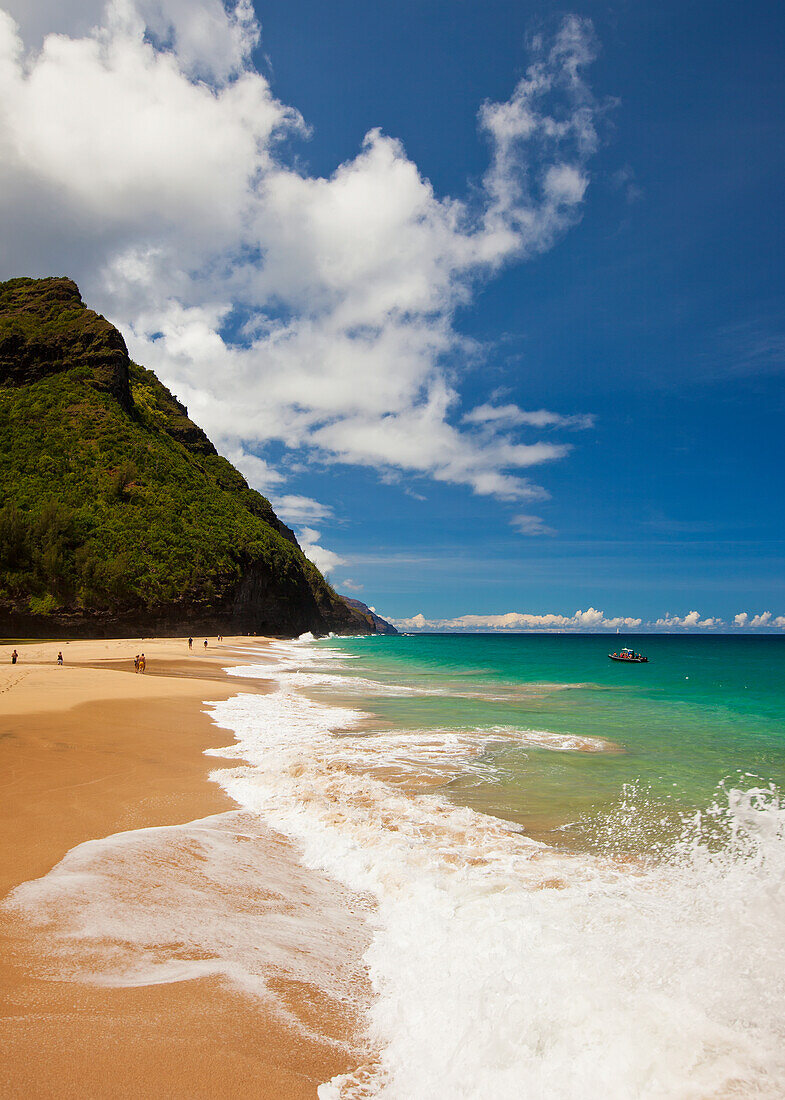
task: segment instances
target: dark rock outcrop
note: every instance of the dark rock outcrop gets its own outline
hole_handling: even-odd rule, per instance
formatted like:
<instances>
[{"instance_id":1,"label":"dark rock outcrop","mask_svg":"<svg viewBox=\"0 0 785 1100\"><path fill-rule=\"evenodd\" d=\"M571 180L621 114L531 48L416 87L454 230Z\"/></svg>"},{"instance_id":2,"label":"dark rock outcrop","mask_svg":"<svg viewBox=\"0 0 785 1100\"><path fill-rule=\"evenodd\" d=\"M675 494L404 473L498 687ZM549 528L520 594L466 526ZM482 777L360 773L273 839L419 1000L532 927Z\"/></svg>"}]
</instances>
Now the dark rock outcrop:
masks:
<instances>
[{"instance_id":1,"label":"dark rock outcrop","mask_svg":"<svg viewBox=\"0 0 785 1100\"><path fill-rule=\"evenodd\" d=\"M344 602L353 610L357 611L365 617L368 621L371 633L390 635L394 635L398 634L397 629L390 623L377 614L366 605L358 600L344 596L341 596Z\"/></svg>"},{"instance_id":2,"label":"dark rock outcrop","mask_svg":"<svg viewBox=\"0 0 785 1100\"><path fill-rule=\"evenodd\" d=\"M77 285L69 278L40 279L16 278L0 284L0 385L31 385L51 375L71 369L77 360L82 366L91 385L112 395L126 412L132 408L129 385L128 354L125 342L119 331L101 316L85 307Z\"/></svg>"}]
</instances>

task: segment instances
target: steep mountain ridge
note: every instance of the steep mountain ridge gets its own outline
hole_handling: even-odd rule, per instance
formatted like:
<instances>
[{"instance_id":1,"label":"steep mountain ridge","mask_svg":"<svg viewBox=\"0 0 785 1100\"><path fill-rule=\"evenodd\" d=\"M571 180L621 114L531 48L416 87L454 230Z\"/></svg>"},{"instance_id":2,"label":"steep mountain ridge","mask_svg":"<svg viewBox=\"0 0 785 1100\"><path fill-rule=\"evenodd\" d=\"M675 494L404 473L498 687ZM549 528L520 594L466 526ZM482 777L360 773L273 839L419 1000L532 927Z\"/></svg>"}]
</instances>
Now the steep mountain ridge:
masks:
<instances>
[{"instance_id":1,"label":"steep mountain ridge","mask_svg":"<svg viewBox=\"0 0 785 1100\"><path fill-rule=\"evenodd\" d=\"M168 633L202 631L271 633L290 636L305 632L366 633L373 629L367 617L349 606L304 556L291 530L277 518L268 500L252 488L189 417L185 408L148 370L130 361L124 339L114 326L84 305L76 284L68 278L18 279L0 283L0 508L0 632L7 635L108 634L131 630Z\"/></svg>"},{"instance_id":2,"label":"steep mountain ridge","mask_svg":"<svg viewBox=\"0 0 785 1100\"><path fill-rule=\"evenodd\" d=\"M371 632L379 634L393 635L398 634L397 629L390 623L377 614L375 611L359 600L349 597L343 596L344 601L352 608L361 613L369 622L371 628Z\"/></svg>"}]
</instances>

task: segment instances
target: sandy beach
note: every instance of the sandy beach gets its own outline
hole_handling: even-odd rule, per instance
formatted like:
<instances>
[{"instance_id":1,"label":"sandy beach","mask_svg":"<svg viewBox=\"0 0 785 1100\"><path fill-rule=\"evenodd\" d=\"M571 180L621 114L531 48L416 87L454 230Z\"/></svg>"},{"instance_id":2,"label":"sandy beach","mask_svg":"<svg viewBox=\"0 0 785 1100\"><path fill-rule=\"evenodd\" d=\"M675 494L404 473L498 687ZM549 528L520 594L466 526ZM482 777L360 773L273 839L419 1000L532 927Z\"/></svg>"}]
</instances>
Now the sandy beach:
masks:
<instances>
[{"instance_id":1,"label":"sandy beach","mask_svg":"<svg viewBox=\"0 0 785 1100\"><path fill-rule=\"evenodd\" d=\"M19 663L11 665L12 645L0 646L0 833L0 896L5 897L16 885L44 875L78 844L127 830L180 824L233 809L231 802L207 776L220 762L202 753L230 740L202 712L203 701L268 690L263 681L232 682L222 668L252 659L233 652L233 645L251 646L263 654L263 639L210 639L206 650L200 637L189 654L186 639L143 639L51 642L17 645ZM315 1097L318 1084L357 1065L349 1053L355 1020L322 1001L317 989L290 988L285 997L299 1019L327 1038L322 1042L284 1024L247 995L215 977L132 988L101 988L84 981L62 980L47 962L46 939L12 913L0 910L0 980L3 1039L0 1061L0 1092L5 1097ZM269 834L269 858L296 863L294 851L285 839ZM132 660L141 651L147 656L147 673L135 674ZM55 664L59 649L64 653L64 666Z\"/></svg>"}]
</instances>

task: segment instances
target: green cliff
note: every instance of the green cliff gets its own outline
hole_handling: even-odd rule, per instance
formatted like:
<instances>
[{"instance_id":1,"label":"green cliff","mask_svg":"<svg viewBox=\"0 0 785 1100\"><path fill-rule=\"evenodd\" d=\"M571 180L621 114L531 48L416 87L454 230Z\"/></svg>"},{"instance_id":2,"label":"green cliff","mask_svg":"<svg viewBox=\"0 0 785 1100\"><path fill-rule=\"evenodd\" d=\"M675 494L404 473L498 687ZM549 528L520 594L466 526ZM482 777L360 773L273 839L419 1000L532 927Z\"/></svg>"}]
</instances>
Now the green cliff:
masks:
<instances>
[{"instance_id":1,"label":"green cliff","mask_svg":"<svg viewBox=\"0 0 785 1100\"><path fill-rule=\"evenodd\" d=\"M67 278L19 279L0 283L0 633L7 635L109 634L124 630L253 632L295 636L303 631L361 633L369 631L368 618L349 607L301 552L291 531L278 520L269 504L215 448L154 374L130 361L122 335L102 317L85 307L76 285Z\"/></svg>"}]
</instances>

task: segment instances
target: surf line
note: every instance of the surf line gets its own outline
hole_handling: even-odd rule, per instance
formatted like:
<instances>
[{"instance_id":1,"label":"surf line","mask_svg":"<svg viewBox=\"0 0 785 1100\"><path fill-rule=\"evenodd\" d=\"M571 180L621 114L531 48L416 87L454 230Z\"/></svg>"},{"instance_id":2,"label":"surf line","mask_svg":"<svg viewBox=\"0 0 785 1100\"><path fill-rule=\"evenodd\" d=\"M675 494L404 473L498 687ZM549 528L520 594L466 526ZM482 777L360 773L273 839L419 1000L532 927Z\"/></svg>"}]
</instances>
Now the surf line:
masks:
<instances>
[{"instance_id":1,"label":"surf line","mask_svg":"<svg viewBox=\"0 0 785 1100\"><path fill-rule=\"evenodd\" d=\"M363 713L310 699L285 679L287 669L319 668L341 655L292 643L275 647L282 675L279 690L267 696L238 696L210 707L215 722L235 733L235 744L214 754L240 758L245 766L212 773L229 795L299 844L305 865L376 901L368 916L373 935L364 957L375 993L368 1020L368 1046L381 1051L378 1064L321 1086L321 1100L367 1096L445 1097L490 1094L503 1099L537 1094L547 1080L551 1096L668 1097L721 1090L740 1083L772 1098L784 1070L785 992L767 979L773 956L783 960L784 912L772 913L771 899L744 853L729 847L716 859L700 834L671 862L640 870L595 856L557 851L523 836L504 822L451 803L440 793L413 795L366 771L367 736L350 735ZM762 804L751 794L728 808L729 837L744 818L747 834L760 825L762 859L785 869L781 807ZM759 957L760 971L740 963ZM765 911L777 933L758 918ZM750 923L760 935L750 942Z\"/></svg>"}]
</instances>

